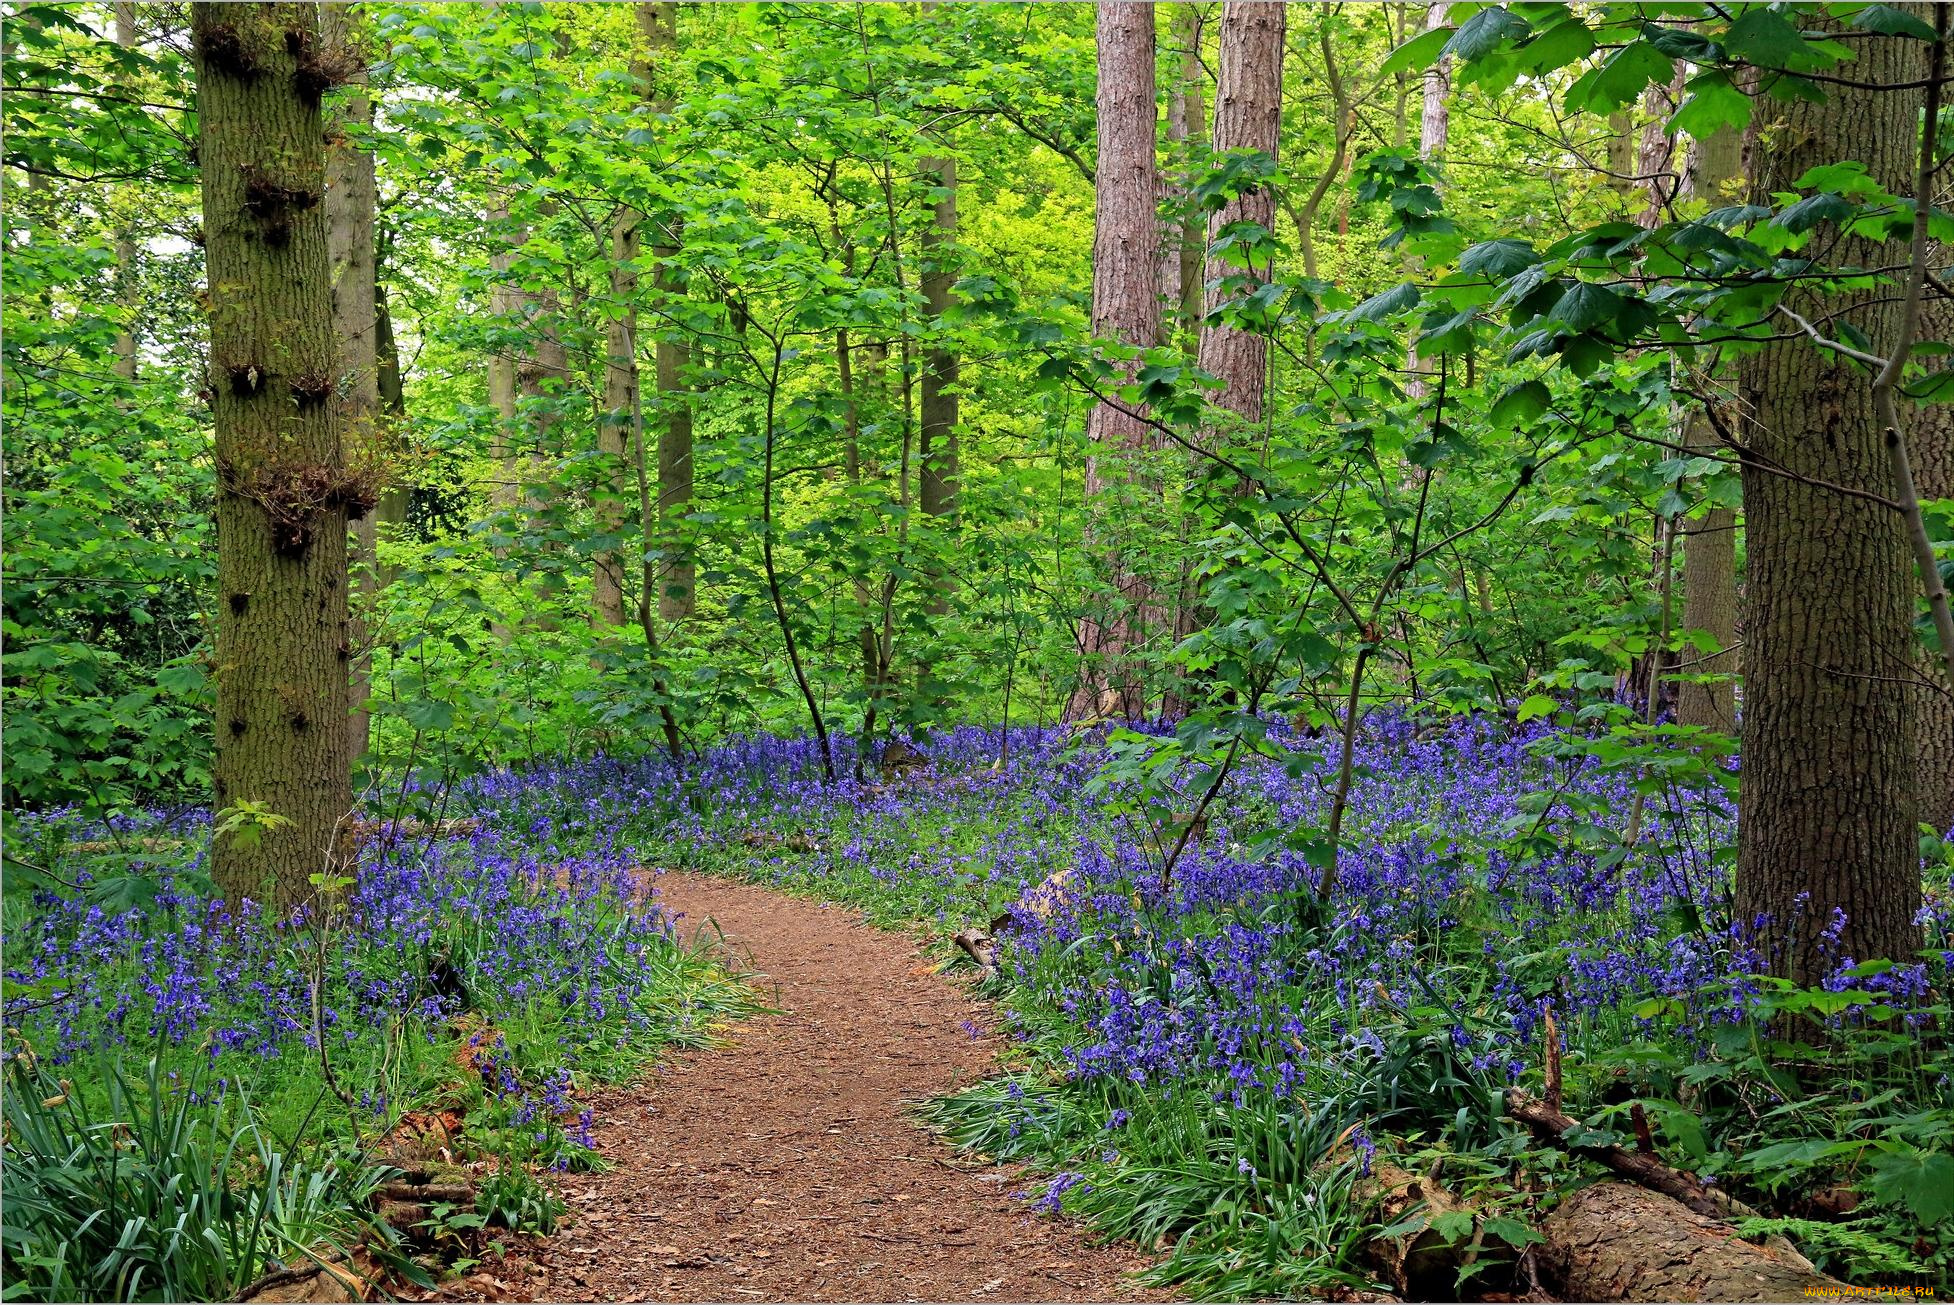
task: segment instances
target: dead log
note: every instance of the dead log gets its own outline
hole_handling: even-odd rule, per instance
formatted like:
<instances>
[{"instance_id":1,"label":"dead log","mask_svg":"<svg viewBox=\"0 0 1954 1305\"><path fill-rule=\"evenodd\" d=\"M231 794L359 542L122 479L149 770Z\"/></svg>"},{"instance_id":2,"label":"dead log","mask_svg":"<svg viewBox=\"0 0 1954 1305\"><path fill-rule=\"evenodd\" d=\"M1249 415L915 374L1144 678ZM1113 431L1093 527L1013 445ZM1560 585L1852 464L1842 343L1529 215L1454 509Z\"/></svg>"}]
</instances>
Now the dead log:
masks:
<instances>
[{"instance_id":1,"label":"dead log","mask_svg":"<svg viewBox=\"0 0 1954 1305\"><path fill-rule=\"evenodd\" d=\"M474 1187L466 1183L427 1183L391 1182L382 1186L376 1193L378 1200L425 1203L443 1203L472 1206L476 1195Z\"/></svg>"},{"instance_id":2,"label":"dead log","mask_svg":"<svg viewBox=\"0 0 1954 1305\"><path fill-rule=\"evenodd\" d=\"M1486 1246L1475 1209L1434 1180L1379 1160L1369 1175L1358 1179L1350 1189L1356 1205L1371 1210L1374 1221L1388 1228L1417 1213L1424 1217L1423 1227L1397 1236L1373 1238L1368 1247L1368 1256L1400 1295L1408 1299L1433 1300L1452 1298L1458 1292L1458 1273L1490 1250L1511 1251L1503 1243ZM1465 1227L1472 1228L1470 1236L1457 1235Z\"/></svg>"},{"instance_id":3,"label":"dead log","mask_svg":"<svg viewBox=\"0 0 1954 1305\"><path fill-rule=\"evenodd\" d=\"M380 1281L381 1274L377 1264L362 1249L351 1258L336 1250L315 1250L315 1260L269 1271L241 1290L234 1299L259 1305L323 1305L366 1300Z\"/></svg>"},{"instance_id":4,"label":"dead log","mask_svg":"<svg viewBox=\"0 0 1954 1305\"><path fill-rule=\"evenodd\" d=\"M1608 1182L1584 1188L1561 1203L1541 1226L1546 1240L1539 1255L1544 1278L1562 1299L1586 1301L1784 1301L1843 1296L1845 1285L1813 1269L1806 1260L1738 1239L1727 1223L1686 1207L1681 1201L1632 1183Z\"/></svg>"},{"instance_id":5,"label":"dead log","mask_svg":"<svg viewBox=\"0 0 1954 1305\"><path fill-rule=\"evenodd\" d=\"M984 980L994 979L999 973L996 944L992 938L976 928L966 928L953 935L953 941L979 966Z\"/></svg>"}]
</instances>

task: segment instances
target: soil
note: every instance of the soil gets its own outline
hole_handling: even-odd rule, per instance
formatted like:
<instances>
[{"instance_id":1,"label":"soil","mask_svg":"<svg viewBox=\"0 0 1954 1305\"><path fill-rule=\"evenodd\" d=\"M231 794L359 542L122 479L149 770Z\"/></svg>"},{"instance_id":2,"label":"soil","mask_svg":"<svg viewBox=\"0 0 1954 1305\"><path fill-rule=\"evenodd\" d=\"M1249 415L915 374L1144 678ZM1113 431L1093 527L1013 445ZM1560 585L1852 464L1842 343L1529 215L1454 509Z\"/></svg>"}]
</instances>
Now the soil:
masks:
<instances>
[{"instance_id":1,"label":"soil","mask_svg":"<svg viewBox=\"0 0 1954 1305\"><path fill-rule=\"evenodd\" d=\"M1001 1042L988 1006L933 970L909 938L868 927L845 908L715 878L670 872L657 885L687 937L713 922L776 1012L739 1022L720 1048L674 1056L644 1084L597 1099L599 1149L616 1167L605 1174L569 1176L560 1187L571 1211L562 1230L519 1262L496 1267L498 1295L569 1301L794 1300L1062 1301L1163 1299L1130 1280L1148 1261L1130 1246L1094 1245L1078 1224L1034 1214L1014 1193L1028 1182L1018 1171L961 1157L916 1124L909 1106L992 1072Z\"/></svg>"}]
</instances>

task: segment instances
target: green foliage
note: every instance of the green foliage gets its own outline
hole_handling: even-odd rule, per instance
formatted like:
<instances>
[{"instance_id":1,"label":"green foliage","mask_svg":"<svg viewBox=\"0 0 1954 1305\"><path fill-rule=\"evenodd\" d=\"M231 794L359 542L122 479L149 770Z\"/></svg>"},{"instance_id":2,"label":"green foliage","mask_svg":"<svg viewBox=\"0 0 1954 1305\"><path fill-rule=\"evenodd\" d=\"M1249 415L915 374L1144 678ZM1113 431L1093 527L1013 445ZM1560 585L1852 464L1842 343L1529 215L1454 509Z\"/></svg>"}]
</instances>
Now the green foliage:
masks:
<instances>
[{"instance_id":1,"label":"green foliage","mask_svg":"<svg viewBox=\"0 0 1954 1305\"><path fill-rule=\"evenodd\" d=\"M345 1159L316 1162L293 1158L261 1127L241 1089L216 1084L205 1063L193 1062L182 1080L151 1058L141 1079L132 1083L118 1062L100 1066L107 1097L96 1105L19 1048L9 1052L5 1085L8 1142L3 1245L8 1298L123 1301L231 1299L270 1263L326 1254L354 1240L367 1228L356 1211L391 1171Z\"/></svg>"}]
</instances>

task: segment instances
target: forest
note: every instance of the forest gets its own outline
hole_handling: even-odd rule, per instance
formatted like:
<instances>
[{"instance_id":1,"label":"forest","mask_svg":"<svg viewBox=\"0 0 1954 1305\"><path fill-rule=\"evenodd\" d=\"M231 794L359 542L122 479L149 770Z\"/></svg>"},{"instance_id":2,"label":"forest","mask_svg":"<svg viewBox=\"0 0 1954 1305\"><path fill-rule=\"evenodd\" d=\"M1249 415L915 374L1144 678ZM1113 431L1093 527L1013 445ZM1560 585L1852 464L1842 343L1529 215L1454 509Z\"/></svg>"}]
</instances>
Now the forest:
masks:
<instances>
[{"instance_id":1,"label":"forest","mask_svg":"<svg viewBox=\"0 0 1954 1305\"><path fill-rule=\"evenodd\" d=\"M1595 0L605 3L0 3L5 863L0 903L0 1300L1914 1300L1954 1291L1954 10L1930 4Z\"/></svg>"}]
</instances>

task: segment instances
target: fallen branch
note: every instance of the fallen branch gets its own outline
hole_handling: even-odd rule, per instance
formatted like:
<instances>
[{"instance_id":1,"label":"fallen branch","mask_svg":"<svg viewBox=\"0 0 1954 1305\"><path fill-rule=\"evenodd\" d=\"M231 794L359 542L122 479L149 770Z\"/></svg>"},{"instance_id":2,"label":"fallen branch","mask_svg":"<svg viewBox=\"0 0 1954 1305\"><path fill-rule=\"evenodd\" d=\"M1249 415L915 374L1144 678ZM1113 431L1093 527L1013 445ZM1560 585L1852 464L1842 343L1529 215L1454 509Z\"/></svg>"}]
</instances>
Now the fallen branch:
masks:
<instances>
[{"instance_id":1,"label":"fallen branch","mask_svg":"<svg viewBox=\"0 0 1954 1305\"><path fill-rule=\"evenodd\" d=\"M1569 1141L1569 1136L1584 1128L1583 1124L1516 1088L1508 1091L1506 1101L1507 1114L1526 1125L1539 1138L1596 1161L1622 1177L1678 1201L1692 1211L1709 1218L1753 1217L1756 1212L1690 1173L1670 1167L1655 1156L1629 1151L1612 1144L1591 1144Z\"/></svg>"}]
</instances>

